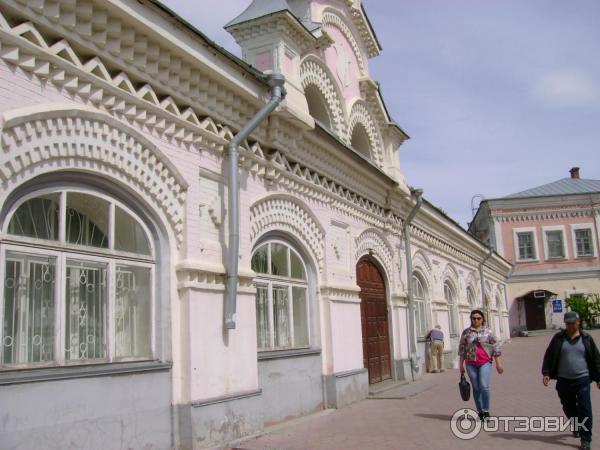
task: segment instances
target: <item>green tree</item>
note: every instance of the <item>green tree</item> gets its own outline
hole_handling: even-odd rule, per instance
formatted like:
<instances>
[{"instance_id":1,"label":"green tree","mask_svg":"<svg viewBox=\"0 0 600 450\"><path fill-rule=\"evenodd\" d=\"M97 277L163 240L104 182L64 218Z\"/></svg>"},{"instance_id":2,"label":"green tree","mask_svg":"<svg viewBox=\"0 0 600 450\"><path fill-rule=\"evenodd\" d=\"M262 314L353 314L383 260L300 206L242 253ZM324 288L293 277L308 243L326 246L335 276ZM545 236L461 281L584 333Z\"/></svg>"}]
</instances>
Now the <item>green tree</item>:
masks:
<instances>
[{"instance_id":1,"label":"green tree","mask_svg":"<svg viewBox=\"0 0 600 450\"><path fill-rule=\"evenodd\" d=\"M565 300L566 304L569 308L569 309L578 313L581 319L582 327L588 328L592 328L596 318L600 317L600 294L590 294L586 295L578 294L571 296Z\"/></svg>"}]
</instances>

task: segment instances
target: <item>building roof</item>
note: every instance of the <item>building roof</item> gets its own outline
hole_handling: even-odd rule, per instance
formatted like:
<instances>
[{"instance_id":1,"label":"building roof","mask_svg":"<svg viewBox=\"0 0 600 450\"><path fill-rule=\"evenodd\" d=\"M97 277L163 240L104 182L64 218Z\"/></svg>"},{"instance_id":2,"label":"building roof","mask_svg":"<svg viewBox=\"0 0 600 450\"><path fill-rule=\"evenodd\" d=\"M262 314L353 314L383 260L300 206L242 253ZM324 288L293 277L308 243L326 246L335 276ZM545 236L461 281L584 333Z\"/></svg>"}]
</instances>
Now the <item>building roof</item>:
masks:
<instances>
[{"instance_id":1,"label":"building roof","mask_svg":"<svg viewBox=\"0 0 600 450\"><path fill-rule=\"evenodd\" d=\"M600 193L600 180L572 178L563 178L563 179L509 195L501 198L505 199L539 197L579 194Z\"/></svg>"},{"instance_id":2,"label":"building roof","mask_svg":"<svg viewBox=\"0 0 600 450\"><path fill-rule=\"evenodd\" d=\"M320 24L315 23L306 19L303 19L295 15L287 0L253 0L251 4L239 15L226 24L224 28L228 28L257 19L282 12L286 12L290 14L295 18L310 32L312 32L320 28Z\"/></svg>"}]
</instances>

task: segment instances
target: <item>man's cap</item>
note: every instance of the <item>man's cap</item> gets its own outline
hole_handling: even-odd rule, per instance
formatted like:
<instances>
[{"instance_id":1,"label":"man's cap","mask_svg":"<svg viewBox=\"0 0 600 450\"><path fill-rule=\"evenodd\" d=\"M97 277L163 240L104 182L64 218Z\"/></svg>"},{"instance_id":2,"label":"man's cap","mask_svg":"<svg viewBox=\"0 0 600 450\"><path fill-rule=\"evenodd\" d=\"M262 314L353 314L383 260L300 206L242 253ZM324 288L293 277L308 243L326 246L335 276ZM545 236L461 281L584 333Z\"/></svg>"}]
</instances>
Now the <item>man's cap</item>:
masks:
<instances>
[{"instance_id":1,"label":"man's cap","mask_svg":"<svg viewBox=\"0 0 600 450\"><path fill-rule=\"evenodd\" d=\"M567 323L574 323L578 320L580 320L580 318L577 312L573 311L569 311L564 314L564 322Z\"/></svg>"}]
</instances>

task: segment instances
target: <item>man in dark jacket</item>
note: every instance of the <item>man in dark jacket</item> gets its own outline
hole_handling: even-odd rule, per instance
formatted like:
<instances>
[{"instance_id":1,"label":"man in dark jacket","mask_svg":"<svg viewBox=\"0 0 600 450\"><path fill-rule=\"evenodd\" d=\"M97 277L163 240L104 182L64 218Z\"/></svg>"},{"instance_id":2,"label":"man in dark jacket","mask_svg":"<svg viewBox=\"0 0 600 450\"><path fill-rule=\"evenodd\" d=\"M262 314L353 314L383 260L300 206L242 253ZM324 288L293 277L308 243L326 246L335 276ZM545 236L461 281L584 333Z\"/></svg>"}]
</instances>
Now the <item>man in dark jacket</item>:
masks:
<instances>
[{"instance_id":1,"label":"man in dark jacket","mask_svg":"<svg viewBox=\"0 0 600 450\"><path fill-rule=\"evenodd\" d=\"M580 318L576 312L571 311L564 314L565 329L553 336L545 353L542 367L543 385L548 386L550 379L556 379L556 389L566 416L570 419L578 419L579 429L574 431L574 435L581 438L581 450L590 450L592 434L592 410L590 394L590 382L595 382L600 389L600 353L591 335L580 330Z\"/></svg>"}]
</instances>

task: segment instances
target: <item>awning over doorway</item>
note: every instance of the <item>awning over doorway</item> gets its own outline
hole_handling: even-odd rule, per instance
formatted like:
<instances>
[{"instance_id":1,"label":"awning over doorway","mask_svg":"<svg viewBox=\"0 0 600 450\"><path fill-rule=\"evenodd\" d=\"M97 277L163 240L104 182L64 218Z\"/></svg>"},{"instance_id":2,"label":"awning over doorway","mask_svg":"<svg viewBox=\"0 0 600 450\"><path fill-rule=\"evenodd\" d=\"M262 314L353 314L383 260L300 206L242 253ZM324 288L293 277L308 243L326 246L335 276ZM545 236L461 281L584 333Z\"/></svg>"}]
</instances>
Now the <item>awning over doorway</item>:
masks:
<instances>
[{"instance_id":1,"label":"awning over doorway","mask_svg":"<svg viewBox=\"0 0 600 450\"><path fill-rule=\"evenodd\" d=\"M516 298L516 300L523 300L525 301L535 299L547 299L553 296L557 295L557 294L551 291L547 290L539 289L541 290L533 290L526 293L521 296Z\"/></svg>"}]
</instances>

